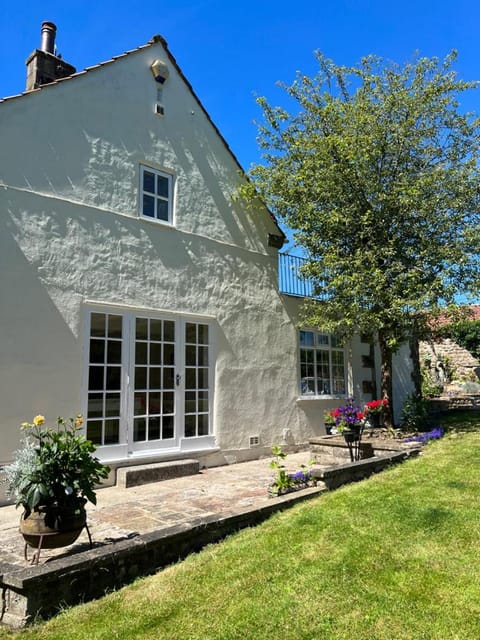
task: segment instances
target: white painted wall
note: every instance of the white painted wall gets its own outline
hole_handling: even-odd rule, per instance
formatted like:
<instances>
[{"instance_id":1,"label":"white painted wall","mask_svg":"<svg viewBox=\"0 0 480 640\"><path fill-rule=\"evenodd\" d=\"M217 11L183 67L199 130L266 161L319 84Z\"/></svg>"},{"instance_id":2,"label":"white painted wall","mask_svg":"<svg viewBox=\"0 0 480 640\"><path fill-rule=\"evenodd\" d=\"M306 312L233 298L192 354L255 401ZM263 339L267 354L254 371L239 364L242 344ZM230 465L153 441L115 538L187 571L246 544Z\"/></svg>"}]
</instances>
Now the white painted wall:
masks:
<instances>
[{"instance_id":1,"label":"white painted wall","mask_svg":"<svg viewBox=\"0 0 480 640\"><path fill-rule=\"evenodd\" d=\"M164 118L153 113L158 90L148 67L153 59L166 56L160 43L86 74L0 104L2 147L9 150L0 160L0 226L1 295L0 396L2 438L0 446L0 463L8 461L19 440L18 424L40 412L50 418L77 413L80 408L84 339L83 312L86 300L168 312L196 314L215 318L215 437L221 450L249 450L249 435L259 435L261 444L268 447L278 441L295 416L296 375L296 333L277 288L277 251L267 246L267 233L279 233L274 221L265 209L250 210L232 199L240 180L239 167L170 62L170 77L163 90ZM173 172L176 177L175 229L138 218L139 165L142 161ZM295 442L307 440L307 428L295 431Z\"/></svg>"},{"instance_id":2,"label":"white painted wall","mask_svg":"<svg viewBox=\"0 0 480 640\"><path fill-rule=\"evenodd\" d=\"M381 362L378 344L374 343L373 348L373 369L364 366L363 356L368 356L372 353L369 342L363 342L359 335L355 335L346 348L348 393L360 408L368 401L380 398L380 390L381 386L380 375ZM400 422L401 410L408 394L412 393L414 389L411 375L412 369L409 346L405 343L393 357L393 385L394 389L393 410L395 423ZM296 402L299 412L298 419L303 428L316 435L324 432L324 418L325 411L342 404L345 399L332 397L318 398L297 398ZM303 299L284 296L285 304L294 326L299 326L300 309ZM372 381L378 393L372 395L363 390L363 381Z\"/></svg>"},{"instance_id":3,"label":"white painted wall","mask_svg":"<svg viewBox=\"0 0 480 640\"><path fill-rule=\"evenodd\" d=\"M0 138L5 152L0 155L0 430L0 465L10 460L19 443L19 424L39 413L50 419L76 414L80 408L85 337L82 325L86 301L213 317L216 355L215 378L214 436L222 453L210 456L210 464L255 457L277 443L300 445L323 430L323 412L330 402L298 401L296 302L277 293L277 251L267 246L267 234L279 232L270 215L261 207L254 211L231 199L240 181L237 164L170 61L170 77L163 89L164 118L153 113L158 91L148 66L156 58L167 58L160 42L86 74L0 104ZM176 203L175 228L138 218L139 164L146 162L176 175ZM249 449L249 435L260 436L260 448Z\"/></svg>"}]
</instances>

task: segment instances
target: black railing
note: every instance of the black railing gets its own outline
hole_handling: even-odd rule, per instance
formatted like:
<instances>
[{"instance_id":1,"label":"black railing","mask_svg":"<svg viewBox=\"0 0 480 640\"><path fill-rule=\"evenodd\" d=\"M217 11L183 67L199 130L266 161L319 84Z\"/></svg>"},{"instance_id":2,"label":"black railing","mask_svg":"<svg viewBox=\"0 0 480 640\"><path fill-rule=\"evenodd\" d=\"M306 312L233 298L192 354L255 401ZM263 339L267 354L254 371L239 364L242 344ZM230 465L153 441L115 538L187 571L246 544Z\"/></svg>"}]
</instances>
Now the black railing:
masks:
<instances>
[{"instance_id":1,"label":"black railing","mask_svg":"<svg viewBox=\"0 0 480 640\"><path fill-rule=\"evenodd\" d=\"M321 298L324 296L315 296L313 284L311 280L301 275L300 268L308 261L304 258L287 254L283 254L279 253L278 258L279 290L283 293L294 296L312 298Z\"/></svg>"}]
</instances>

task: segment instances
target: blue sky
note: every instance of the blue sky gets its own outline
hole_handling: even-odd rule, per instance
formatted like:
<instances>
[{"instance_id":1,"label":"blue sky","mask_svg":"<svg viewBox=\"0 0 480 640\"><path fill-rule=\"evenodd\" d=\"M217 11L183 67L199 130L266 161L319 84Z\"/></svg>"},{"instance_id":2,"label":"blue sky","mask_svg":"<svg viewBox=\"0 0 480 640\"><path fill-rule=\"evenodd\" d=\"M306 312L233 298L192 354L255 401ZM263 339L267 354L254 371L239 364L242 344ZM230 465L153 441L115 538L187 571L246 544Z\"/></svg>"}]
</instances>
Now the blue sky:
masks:
<instances>
[{"instance_id":1,"label":"blue sky","mask_svg":"<svg viewBox=\"0 0 480 640\"><path fill-rule=\"evenodd\" d=\"M156 33L163 35L177 61L244 168L259 160L254 119L261 117L253 95L266 95L271 103L282 103L283 93L275 84L278 79L290 83L298 70L311 75L317 70L313 52L316 48L340 64L354 64L364 55L372 53L405 63L417 49L422 55L443 57L454 47L460 52L456 68L463 79L480 79L480 40L478 36L480 5L473 0L423 0L396 2L373 0L246 0L239 2L232 0L102 0L22 1L0 0L0 60L2 71L0 78L0 96L12 95L25 90L25 59L40 42L41 21L49 20L57 23L57 46L64 59L80 70L145 43ZM469 98L467 108L480 111L480 90Z\"/></svg>"}]
</instances>

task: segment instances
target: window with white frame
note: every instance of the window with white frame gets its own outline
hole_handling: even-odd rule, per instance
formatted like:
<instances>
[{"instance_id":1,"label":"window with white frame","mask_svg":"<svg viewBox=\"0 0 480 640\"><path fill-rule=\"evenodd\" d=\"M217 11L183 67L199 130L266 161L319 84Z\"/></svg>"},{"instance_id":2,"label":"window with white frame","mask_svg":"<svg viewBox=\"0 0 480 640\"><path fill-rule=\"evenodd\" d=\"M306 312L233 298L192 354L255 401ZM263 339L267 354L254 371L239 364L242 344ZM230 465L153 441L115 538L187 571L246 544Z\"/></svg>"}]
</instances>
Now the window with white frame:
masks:
<instances>
[{"instance_id":1,"label":"window with white frame","mask_svg":"<svg viewBox=\"0 0 480 640\"><path fill-rule=\"evenodd\" d=\"M140 165L140 212L141 216L154 220L169 224L173 224L173 175L146 166Z\"/></svg>"},{"instance_id":2,"label":"window with white frame","mask_svg":"<svg viewBox=\"0 0 480 640\"><path fill-rule=\"evenodd\" d=\"M300 330L299 335L300 377L300 392L302 396L342 395L346 394L346 380L345 351L343 345L339 339L332 335L308 330Z\"/></svg>"},{"instance_id":3,"label":"window with white frame","mask_svg":"<svg viewBox=\"0 0 480 640\"><path fill-rule=\"evenodd\" d=\"M179 447L182 441L212 435L212 402L213 382L211 341L212 335L210 324L204 321L146 312L111 311L99 308L87 309L86 324L87 337L84 410L86 415L86 437L96 445L104 447L126 445L132 453L154 449Z\"/></svg>"}]
</instances>

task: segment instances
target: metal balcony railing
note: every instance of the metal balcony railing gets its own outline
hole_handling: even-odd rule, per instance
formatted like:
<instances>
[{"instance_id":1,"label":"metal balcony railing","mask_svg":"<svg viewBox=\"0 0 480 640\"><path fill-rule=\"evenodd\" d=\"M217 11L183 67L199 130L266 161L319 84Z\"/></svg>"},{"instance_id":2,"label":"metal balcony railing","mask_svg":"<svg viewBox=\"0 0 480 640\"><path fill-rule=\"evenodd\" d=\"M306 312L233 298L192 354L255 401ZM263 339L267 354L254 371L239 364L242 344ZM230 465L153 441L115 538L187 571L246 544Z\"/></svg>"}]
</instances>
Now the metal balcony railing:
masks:
<instances>
[{"instance_id":1,"label":"metal balcony railing","mask_svg":"<svg viewBox=\"0 0 480 640\"><path fill-rule=\"evenodd\" d=\"M283 254L279 253L278 258L279 289L282 293L294 296L320 299L324 296L314 296L313 284L311 280L302 276L300 272L300 267L308 261L304 258L287 254Z\"/></svg>"}]
</instances>

